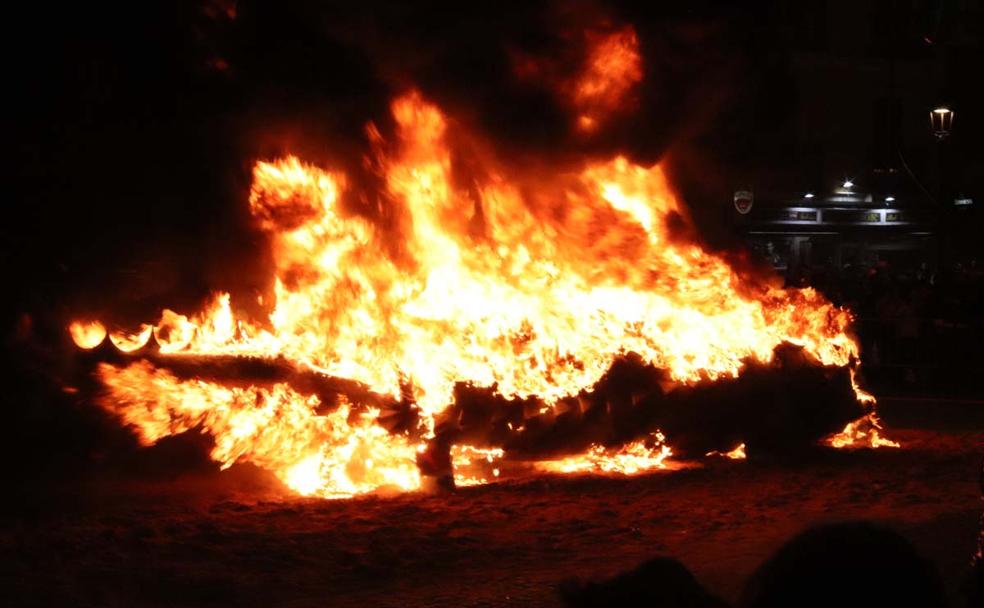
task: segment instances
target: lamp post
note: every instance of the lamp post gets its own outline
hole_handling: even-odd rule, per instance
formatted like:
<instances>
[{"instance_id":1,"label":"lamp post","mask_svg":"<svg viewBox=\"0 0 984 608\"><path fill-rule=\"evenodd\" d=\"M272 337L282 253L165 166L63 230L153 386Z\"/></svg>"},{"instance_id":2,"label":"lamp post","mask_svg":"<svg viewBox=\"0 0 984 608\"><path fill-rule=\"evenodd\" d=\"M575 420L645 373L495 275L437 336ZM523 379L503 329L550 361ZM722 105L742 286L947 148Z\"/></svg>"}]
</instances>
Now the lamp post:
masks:
<instances>
[{"instance_id":1,"label":"lamp post","mask_svg":"<svg viewBox=\"0 0 984 608\"><path fill-rule=\"evenodd\" d=\"M955 112L946 105L934 107L929 113L931 129L936 141L936 197L938 208L938 263L941 270L945 270L949 262L950 244L950 215L949 194L946 188L946 182L947 160L945 156L953 126Z\"/></svg>"},{"instance_id":2,"label":"lamp post","mask_svg":"<svg viewBox=\"0 0 984 608\"><path fill-rule=\"evenodd\" d=\"M941 141L949 137L953 124L955 113L949 108L945 106L939 106L930 111L930 124L936 139Z\"/></svg>"}]
</instances>

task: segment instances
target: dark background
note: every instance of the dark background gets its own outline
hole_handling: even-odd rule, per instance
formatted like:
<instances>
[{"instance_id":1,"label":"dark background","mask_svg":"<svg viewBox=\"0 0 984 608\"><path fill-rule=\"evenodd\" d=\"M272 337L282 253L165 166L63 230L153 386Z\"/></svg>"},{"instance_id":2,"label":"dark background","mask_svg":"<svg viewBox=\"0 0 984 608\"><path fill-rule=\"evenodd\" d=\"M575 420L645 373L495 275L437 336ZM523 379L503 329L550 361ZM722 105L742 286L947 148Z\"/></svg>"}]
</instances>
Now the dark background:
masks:
<instances>
[{"instance_id":1,"label":"dark background","mask_svg":"<svg viewBox=\"0 0 984 608\"><path fill-rule=\"evenodd\" d=\"M17 285L7 302L19 309L61 303L76 311L138 300L153 310L165 299L176 306L216 289L251 288L262 282L262 245L248 224L244 205L252 162L288 153L358 171L365 122L386 123L388 99L412 86L491 135L503 157L564 160L625 150L641 161L667 160L706 237L719 246L731 244L720 220L735 188L752 183L759 190L806 189L848 176L862 182L874 169L897 166L902 151L918 180L933 180L927 110L945 101L958 111L951 147L953 189L971 196L979 191L984 156L980 151L982 92L977 75L984 38L984 10L979 2L826 1L780 2L597 3L528 2L479 6L441 2L279 3L212 1L29 10L10 20L8 94L14 150L2 248ZM634 24L639 34L645 74L637 110L600 138L573 139L569 118L546 88L514 78L508 56L515 51L577 60L568 33L604 22Z\"/></svg>"}]
</instances>

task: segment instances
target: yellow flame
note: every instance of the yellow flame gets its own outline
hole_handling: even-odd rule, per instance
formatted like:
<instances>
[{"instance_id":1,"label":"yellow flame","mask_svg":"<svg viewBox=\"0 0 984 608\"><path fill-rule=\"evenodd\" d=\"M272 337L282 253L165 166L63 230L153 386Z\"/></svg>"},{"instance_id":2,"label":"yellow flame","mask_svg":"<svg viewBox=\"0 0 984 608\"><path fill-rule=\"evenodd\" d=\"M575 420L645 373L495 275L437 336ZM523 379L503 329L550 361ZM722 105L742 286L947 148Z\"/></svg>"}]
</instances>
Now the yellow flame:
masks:
<instances>
[{"instance_id":1,"label":"yellow flame","mask_svg":"<svg viewBox=\"0 0 984 608\"><path fill-rule=\"evenodd\" d=\"M299 368L359 382L374 391L399 398L405 386L420 409L421 436L432 436L435 416L451 404L457 382L488 388L505 397L538 397L547 407L593 387L616 359L631 351L684 385L738 375L747 359L770 362L777 344L796 343L821 364L843 366L856 362L859 347L848 331L852 316L811 289L787 289L739 275L723 258L678 235L689 220L659 165L641 166L621 156L586 164L576 171L532 178L515 175L488 159L486 169L463 183L453 167L448 119L433 105L411 92L392 103L397 132L391 142L369 127L383 191L375 210L368 210L343 174L306 164L294 157L256 164L248 205L258 226L270 235L275 276L273 307L265 321L235 315L229 294L218 293L203 311L190 317L166 309L151 331L164 357L222 355L279 358ZM99 373L108 391L101 404L133 426L147 443L201 424L217 438L212 456L224 466L246 460L271 469L298 492L325 496L348 495L387 486L411 489L420 485L413 459L417 448L404 435L390 435L369 416L352 417L347 403L325 416L315 414L316 400L286 386L229 388L200 380L184 380L139 362L126 367L102 366ZM661 439L658 449L636 443L614 452L596 446L583 455L544 466L552 470L638 471L660 466L670 452ZM94 348L100 324L73 323L70 329L79 347ZM489 475L460 474L462 484ZM473 453L459 447L458 459ZM860 400L871 399L855 385Z\"/></svg>"},{"instance_id":2,"label":"yellow flame","mask_svg":"<svg viewBox=\"0 0 984 608\"><path fill-rule=\"evenodd\" d=\"M379 411L370 410L355 417L349 404L343 401L331 414L320 415L315 412L320 403L317 397L300 395L285 384L262 387L232 388L197 379L183 380L142 360L123 368L101 363L97 373L108 390L99 403L134 428L143 444L149 445L164 437L200 426L216 437L211 457L225 469L237 462L250 462L272 471L296 492L332 498L347 496L386 487L407 490L417 489L420 484L415 448L405 436L390 434L375 423Z\"/></svg>"},{"instance_id":3,"label":"yellow flame","mask_svg":"<svg viewBox=\"0 0 984 608\"><path fill-rule=\"evenodd\" d=\"M657 432L646 439L637 440L619 448L613 449L594 444L585 453L560 459L537 462L537 467L544 471L566 473L602 472L630 475L666 468L665 460L672 455L672 450L664 443L665 439L662 434Z\"/></svg>"},{"instance_id":4,"label":"yellow flame","mask_svg":"<svg viewBox=\"0 0 984 608\"><path fill-rule=\"evenodd\" d=\"M899 443L881 436L882 427L876 414L872 412L861 418L848 423L842 431L828 438L826 442L831 446L836 448L857 447L868 447L872 448L887 447L900 447Z\"/></svg>"},{"instance_id":5,"label":"yellow flame","mask_svg":"<svg viewBox=\"0 0 984 608\"><path fill-rule=\"evenodd\" d=\"M106 329L104 325L98 321L83 321L73 321L69 326L69 332L75 344L81 349L90 350L100 345L106 337Z\"/></svg>"}]
</instances>

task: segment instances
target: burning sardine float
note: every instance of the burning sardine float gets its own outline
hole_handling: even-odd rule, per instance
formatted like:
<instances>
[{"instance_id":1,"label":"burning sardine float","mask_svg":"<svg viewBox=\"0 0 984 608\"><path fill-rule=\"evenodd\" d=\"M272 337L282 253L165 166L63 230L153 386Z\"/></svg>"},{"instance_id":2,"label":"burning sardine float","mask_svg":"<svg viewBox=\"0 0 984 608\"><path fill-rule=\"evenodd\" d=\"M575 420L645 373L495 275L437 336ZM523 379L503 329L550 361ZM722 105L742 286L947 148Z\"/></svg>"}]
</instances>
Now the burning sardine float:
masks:
<instances>
[{"instance_id":1,"label":"burning sardine float","mask_svg":"<svg viewBox=\"0 0 984 608\"><path fill-rule=\"evenodd\" d=\"M101 386L92 401L132 429L146 446L197 427L215 437L211 457L223 467L246 461L272 471L294 492L338 498L388 488L416 490L429 478L453 475L456 485L473 485L528 471L634 473L667 466L669 457L713 454L739 458L750 452L824 440L837 447L894 445L879 435L873 400L855 381L860 358L849 311L836 307L815 290L782 288L775 278L738 268L697 241L688 215L659 164L647 166L620 154L551 172L521 170L496 161L488 146L468 147L477 137L456 137L466 129L414 90L391 102L394 131L385 135L369 123L367 166L382 185L370 193L343 172L292 157L256 162L248 205L254 222L268 237L275 269L264 319L240 314L232 294L218 293L198 312L164 310L156 322L122 330L106 330L112 319L76 319L68 330ZM573 107L576 129L591 134L642 74L631 28L601 40L580 80L563 89Z\"/></svg>"}]
</instances>

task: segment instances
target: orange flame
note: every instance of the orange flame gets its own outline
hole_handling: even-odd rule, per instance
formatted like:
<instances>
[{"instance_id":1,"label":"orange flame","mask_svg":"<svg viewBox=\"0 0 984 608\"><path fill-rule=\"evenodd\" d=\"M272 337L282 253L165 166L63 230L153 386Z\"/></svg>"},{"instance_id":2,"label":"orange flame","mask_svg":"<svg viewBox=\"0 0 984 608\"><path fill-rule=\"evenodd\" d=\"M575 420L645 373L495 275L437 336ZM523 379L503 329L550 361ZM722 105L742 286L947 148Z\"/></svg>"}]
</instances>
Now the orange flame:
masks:
<instances>
[{"instance_id":1,"label":"orange flame","mask_svg":"<svg viewBox=\"0 0 984 608\"><path fill-rule=\"evenodd\" d=\"M447 117L413 92L391 105L397 128L394 142L387 142L370 126L384 188L378 210L387 221L371 221L356 211L360 197L341 173L316 168L293 157L255 165L249 207L259 226L270 235L275 269L275 305L264 323L235 316L229 294L218 294L205 310L191 318L167 309L151 332L162 356L213 355L279 358L305 370L358 381L374 391L398 398L407 386L420 409L423 438L433 436L434 417L452 403L456 382L486 387L507 398L536 396L548 405L593 387L617 358L631 351L684 385L739 374L746 359L770 362L776 345L791 341L824 365L847 366L858 358L858 345L847 331L852 318L811 289L786 289L745 281L719 256L671 236L670 224L689 221L659 166L637 166L623 156L589 164L574 173L523 180L494 165L465 185L454 176ZM145 444L200 425L217 438L212 457L224 466L243 460L271 469L298 492L328 496L349 495L382 487L416 488L420 481L412 459L421 446L382 430L372 413L355 416L346 402L326 416L316 413L317 399L294 392L289 386L229 388L200 380L182 380L143 361L124 367L101 365L98 374L108 390L99 403L134 427ZM582 456L543 465L552 470L638 471L661 466L670 451L659 435L657 447L638 442L616 451L595 447ZM101 325L75 322L70 329L79 347L93 348ZM112 340L124 353L146 340L143 329L136 338ZM457 459L473 458L478 451L458 447ZM488 478L461 473L461 483Z\"/></svg>"},{"instance_id":2,"label":"orange flame","mask_svg":"<svg viewBox=\"0 0 984 608\"><path fill-rule=\"evenodd\" d=\"M283 383L267 387L231 388L200 380L183 380L142 360L123 368L101 363L97 373L107 389L99 404L134 428L141 442L149 445L164 437L201 426L216 438L210 457L226 468L237 462L250 462L275 472L287 486L302 494L329 497L341 497L386 487L408 490L420 487L420 477L415 463L416 449L404 436L390 434L374 423L379 411L370 411L354 418L348 403L343 402L329 415L317 415L318 399L299 394Z\"/></svg>"},{"instance_id":3,"label":"orange flame","mask_svg":"<svg viewBox=\"0 0 984 608\"><path fill-rule=\"evenodd\" d=\"M81 349L90 350L100 345L106 337L107 333L104 325L98 321L74 321L69 326L69 332L75 344Z\"/></svg>"},{"instance_id":4,"label":"orange flame","mask_svg":"<svg viewBox=\"0 0 984 608\"><path fill-rule=\"evenodd\" d=\"M641 439L616 449L610 449L597 445L592 446L583 454L560 459L537 463L538 468L544 471L566 473L600 472L630 475L666 468L665 460L672 455L672 450L666 445L664 436L658 432L645 439Z\"/></svg>"},{"instance_id":5,"label":"orange flame","mask_svg":"<svg viewBox=\"0 0 984 608\"><path fill-rule=\"evenodd\" d=\"M589 132L596 129L600 120L609 114L626 106L625 98L631 89L642 80L643 75L642 64L638 48L638 41L634 28L629 26L604 36L598 37L591 42L586 66L573 85L572 100L576 108L580 111L577 124L579 130Z\"/></svg>"},{"instance_id":6,"label":"orange flame","mask_svg":"<svg viewBox=\"0 0 984 608\"><path fill-rule=\"evenodd\" d=\"M120 352L129 353L134 352L145 346L149 341L153 330L153 326L146 324L142 324L136 332L118 331L111 332L109 336L112 343Z\"/></svg>"},{"instance_id":7,"label":"orange flame","mask_svg":"<svg viewBox=\"0 0 984 608\"><path fill-rule=\"evenodd\" d=\"M855 447L868 447L872 448L887 447L900 447L899 443L881 436L882 426L876 414L872 412L865 416L847 424L841 432L831 436L825 441L831 446L836 448Z\"/></svg>"},{"instance_id":8,"label":"orange flame","mask_svg":"<svg viewBox=\"0 0 984 608\"><path fill-rule=\"evenodd\" d=\"M745 444L741 443L730 451L726 452L712 451L704 455L706 456L718 456L733 460L742 460L746 459Z\"/></svg>"}]
</instances>

